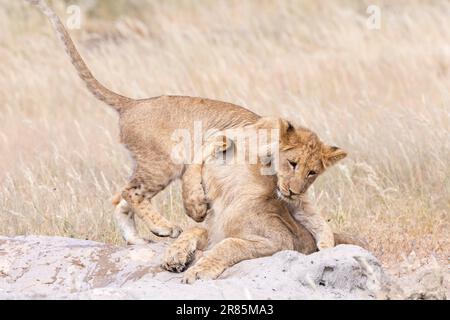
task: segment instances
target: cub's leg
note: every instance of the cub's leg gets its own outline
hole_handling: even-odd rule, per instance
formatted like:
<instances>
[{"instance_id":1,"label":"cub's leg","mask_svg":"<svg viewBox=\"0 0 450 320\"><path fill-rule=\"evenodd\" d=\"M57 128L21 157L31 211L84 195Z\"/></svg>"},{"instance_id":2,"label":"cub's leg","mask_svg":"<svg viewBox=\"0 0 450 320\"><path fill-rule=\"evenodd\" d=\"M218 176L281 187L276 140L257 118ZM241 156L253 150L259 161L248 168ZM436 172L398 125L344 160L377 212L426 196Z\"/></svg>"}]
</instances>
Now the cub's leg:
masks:
<instances>
[{"instance_id":1,"label":"cub's leg","mask_svg":"<svg viewBox=\"0 0 450 320\"><path fill-rule=\"evenodd\" d=\"M182 180L182 195L184 207L187 215L197 222L202 222L205 218L207 214L208 210L208 205L206 195L202 183L202 164L193 164L188 166L187 166L186 170L183 175Z\"/></svg>"},{"instance_id":2,"label":"cub's leg","mask_svg":"<svg viewBox=\"0 0 450 320\"><path fill-rule=\"evenodd\" d=\"M167 237L167 236L175 238L181 233L181 229L170 222L155 209L151 203L151 199L161 190L159 186L153 186L145 180L145 182L140 179L134 178L122 192L122 198L131 206L133 210L149 227L154 234L161 237Z\"/></svg>"},{"instance_id":3,"label":"cub's leg","mask_svg":"<svg viewBox=\"0 0 450 320\"><path fill-rule=\"evenodd\" d=\"M114 213L114 217L117 225L125 241L130 245L139 245L148 243L148 241L141 238L138 234L135 223L134 213L130 205L118 194L114 197L113 203L116 207Z\"/></svg>"},{"instance_id":4,"label":"cub's leg","mask_svg":"<svg viewBox=\"0 0 450 320\"><path fill-rule=\"evenodd\" d=\"M155 209L151 203L151 199L160 191L166 187L170 182L169 178L159 175L162 180L148 178L149 174L140 176L139 170L121 193L121 198L126 202L119 201L124 210L116 209L116 220L121 230L123 236L127 242L133 242L134 237L137 233L131 219L135 212L149 227L154 234L161 237L169 236L175 238L181 233L181 229L170 222L165 218ZM124 220L123 215L127 215L129 220ZM125 202L127 203L130 208L126 207ZM127 231L128 228L135 231ZM127 237L131 234L131 239Z\"/></svg>"},{"instance_id":5,"label":"cub's leg","mask_svg":"<svg viewBox=\"0 0 450 320\"><path fill-rule=\"evenodd\" d=\"M333 231L327 222L323 217L319 215L315 215L309 216L302 213L294 216L296 220L302 224L307 230L311 232L311 233L315 239L318 250L322 250L328 248L334 247L335 244Z\"/></svg>"},{"instance_id":6,"label":"cub's leg","mask_svg":"<svg viewBox=\"0 0 450 320\"><path fill-rule=\"evenodd\" d=\"M224 270L241 261L249 259L267 256L271 255L280 250L279 246L274 245L273 241L266 238L255 236L247 240L238 238L227 238L223 240L216 245L193 266L188 269L185 274L182 281L185 283L192 283L199 279L216 279Z\"/></svg>"},{"instance_id":7,"label":"cub's leg","mask_svg":"<svg viewBox=\"0 0 450 320\"><path fill-rule=\"evenodd\" d=\"M290 205L290 211L295 220L296 220L301 224L312 234L315 239L318 249L321 250L328 248L334 247L335 243L333 231L328 223L320 214L315 211L314 207L310 204L309 200L305 197L296 205Z\"/></svg>"},{"instance_id":8,"label":"cub's leg","mask_svg":"<svg viewBox=\"0 0 450 320\"><path fill-rule=\"evenodd\" d=\"M233 144L225 135L219 135L210 138L203 146L202 164L192 164L187 166L182 178L182 196L185 210L187 215L197 222L202 222L208 214L208 202L202 182L202 175L203 163L206 162L218 160L217 156L227 150Z\"/></svg>"},{"instance_id":9,"label":"cub's leg","mask_svg":"<svg viewBox=\"0 0 450 320\"><path fill-rule=\"evenodd\" d=\"M208 235L207 230L199 227L194 227L183 232L167 249L163 257L162 267L167 270L173 272L183 272L194 259L197 250L203 250L207 247Z\"/></svg>"}]
</instances>

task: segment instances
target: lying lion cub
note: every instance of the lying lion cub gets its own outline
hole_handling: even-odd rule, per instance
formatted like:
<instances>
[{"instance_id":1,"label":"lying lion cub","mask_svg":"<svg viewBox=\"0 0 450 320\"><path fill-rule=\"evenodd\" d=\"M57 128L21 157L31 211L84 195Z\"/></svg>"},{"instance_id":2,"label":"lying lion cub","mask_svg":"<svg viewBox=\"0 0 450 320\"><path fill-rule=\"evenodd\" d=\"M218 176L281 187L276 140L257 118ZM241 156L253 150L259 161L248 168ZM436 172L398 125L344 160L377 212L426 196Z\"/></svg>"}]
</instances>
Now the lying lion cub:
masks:
<instances>
[{"instance_id":1,"label":"lying lion cub","mask_svg":"<svg viewBox=\"0 0 450 320\"><path fill-rule=\"evenodd\" d=\"M310 131L302 128L285 133L295 137L297 145L300 140L304 146L297 146L298 150L286 155L287 159L277 173L280 180L276 189L276 193L286 204L292 216L305 227L315 237L317 248L321 250L335 246L333 233L329 225L323 217L317 213L311 204L306 193L308 188L325 168L335 163L346 156L345 151L332 147L324 147L316 135ZM208 205L202 181L202 165L192 165L186 168L183 179L183 200L186 213L197 222L203 221L208 211ZM231 145L231 140L223 136L216 135L216 139L205 144L205 157L216 155L221 152L225 152ZM263 122L266 127L285 120L265 118ZM324 152L328 152L328 158L322 158ZM252 129L256 126L248 126L247 129ZM286 150L285 144L281 146Z\"/></svg>"},{"instance_id":2,"label":"lying lion cub","mask_svg":"<svg viewBox=\"0 0 450 320\"><path fill-rule=\"evenodd\" d=\"M314 239L301 223L294 218L305 217L307 221L311 216L299 213L310 210L309 205L301 202L307 189L319 174L327 167L345 156L343 152L336 153L336 149L325 145L311 132L305 129L294 129L281 119L276 122L270 121L264 125L273 126L277 124L281 132L280 148L284 150L280 155L280 166L276 175L264 175L260 173L270 164L265 161L254 164L243 163L239 164L230 164L234 157L228 157L223 161L206 161L203 166L190 166L184 176L183 187L189 214L199 220L206 211L205 202L196 203L193 198L206 199L211 206L205 219L206 229L197 227L184 231L167 250L163 259L163 267L170 271L182 271L193 261L196 251L211 248L201 259L184 274L183 282L191 283L198 279L215 279L227 268L243 260L271 255L280 250L294 250L307 254L318 250ZM332 235L332 241L337 244L344 243L359 244L358 240L341 235ZM233 153L236 144L227 142L221 146L227 149L225 153ZM302 155L297 158L290 158L291 154ZM283 166L283 162L288 160L290 166ZM314 225L317 221L313 219L308 220ZM221 148L219 143L219 148L212 147L219 152ZM289 147L295 148L290 154ZM294 214L290 211L295 207Z\"/></svg>"}]
</instances>

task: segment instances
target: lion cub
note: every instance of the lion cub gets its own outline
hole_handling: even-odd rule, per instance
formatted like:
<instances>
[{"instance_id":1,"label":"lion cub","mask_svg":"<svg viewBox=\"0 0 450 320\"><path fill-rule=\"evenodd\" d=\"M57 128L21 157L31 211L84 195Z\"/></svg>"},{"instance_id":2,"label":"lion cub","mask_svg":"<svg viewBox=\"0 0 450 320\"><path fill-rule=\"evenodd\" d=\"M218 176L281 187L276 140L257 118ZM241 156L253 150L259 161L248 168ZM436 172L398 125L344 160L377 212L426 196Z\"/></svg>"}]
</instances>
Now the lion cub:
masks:
<instances>
[{"instance_id":1,"label":"lion cub","mask_svg":"<svg viewBox=\"0 0 450 320\"><path fill-rule=\"evenodd\" d=\"M209 212L208 200L203 187L202 169L205 162L212 161L217 161L219 153L223 153L231 147L234 142L224 136L217 136L205 143L203 152L204 156L202 164L192 164L187 167L182 179L182 185L183 201L186 214L199 223L204 220ZM334 247L335 243L332 229L325 219L317 212L309 200L306 191L318 174L314 172L309 172L308 183L301 188L301 192L295 194L296 198L288 197L282 192L280 187L274 190L279 198L286 203L288 209L293 218L305 227L313 236L316 242L317 248L321 250L328 248ZM290 189L289 193L293 192ZM307 156L308 159L312 158Z\"/></svg>"}]
</instances>

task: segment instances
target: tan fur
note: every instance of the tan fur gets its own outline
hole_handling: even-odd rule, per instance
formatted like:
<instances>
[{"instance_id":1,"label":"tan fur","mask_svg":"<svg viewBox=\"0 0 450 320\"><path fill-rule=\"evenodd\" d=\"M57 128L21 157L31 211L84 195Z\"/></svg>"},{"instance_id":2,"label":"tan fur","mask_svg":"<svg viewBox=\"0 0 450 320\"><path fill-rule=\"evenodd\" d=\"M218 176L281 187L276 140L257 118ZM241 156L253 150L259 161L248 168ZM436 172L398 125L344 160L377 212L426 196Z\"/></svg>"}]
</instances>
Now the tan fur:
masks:
<instances>
[{"instance_id":1,"label":"tan fur","mask_svg":"<svg viewBox=\"0 0 450 320\"><path fill-rule=\"evenodd\" d=\"M198 222L202 222L205 218L208 212L208 202L203 188L202 181L202 165L191 165L187 167L187 168L182 178L182 197L185 210L187 215L191 217L194 221Z\"/></svg>"},{"instance_id":2,"label":"tan fur","mask_svg":"<svg viewBox=\"0 0 450 320\"><path fill-rule=\"evenodd\" d=\"M346 156L342 150L324 145L315 134L305 128L295 129L284 120L273 118L262 118L253 125L246 127L243 134L245 135L245 130L266 128L280 128L281 135L279 139L280 159L279 168L277 172L277 194L285 202L292 216L312 233L320 250L335 246L333 232L328 224L322 216L318 214L308 199L306 191L319 174L327 167ZM202 170L201 165L188 167L183 179L183 198L187 214L197 221L202 221L207 213L207 199L204 193L201 174ZM207 143L205 155L207 157L229 148L233 142L225 137L216 134L215 138ZM329 149L339 150L340 155L339 159L335 158L331 160L328 158L336 156L328 153ZM308 173L312 170L316 173L310 178ZM297 164L295 169L291 164L294 160ZM296 194L290 194L294 188ZM253 188L250 184L247 188Z\"/></svg>"},{"instance_id":3,"label":"tan fur","mask_svg":"<svg viewBox=\"0 0 450 320\"><path fill-rule=\"evenodd\" d=\"M206 194L212 208L206 218L206 227L208 231L210 251L185 273L184 282L191 283L198 279L214 279L230 266L242 260L270 255L281 250L294 250L307 254L318 250L313 234L323 234L332 238L318 238L319 247L324 241L328 244L348 242L361 244L352 238L332 234L331 229L322 230L328 226L325 221L316 214L306 198L306 190L316 177L337 160L328 157L335 157L336 148L327 147L310 130L293 128L282 120L264 118L249 127L280 127L280 165L276 176L261 175L261 169L268 164L242 164L215 162L205 163L201 172L198 167L189 169L193 175L202 173ZM187 265L176 265L193 259L180 258L180 252L186 252L184 244L179 244L177 239L166 252L164 267L169 270L183 270ZM275 191L283 182L287 188L294 188L296 183L302 183L301 192L295 195L278 195ZM186 240L196 235L189 232L184 238L184 243L195 243L194 239ZM314 169L317 174L313 179L300 172L306 173ZM299 168L295 169L288 163L297 160ZM189 255L193 254L193 247L189 246ZM284 161L292 167L284 165ZM332 148L333 154L328 153ZM172 257L176 252L177 258ZM195 177L196 182L200 179Z\"/></svg>"},{"instance_id":4,"label":"tan fur","mask_svg":"<svg viewBox=\"0 0 450 320\"><path fill-rule=\"evenodd\" d=\"M182 198L186 214L192 218L195 222L202 222L205 218L209 211L208 200L204 190L202 172L204 162L215 158L218 153L223 152L231 145L231 141L222 135L218 136L217 135L208 140L203 146L202 155L202 164L192 164L187 167L182 179Z\"/></svg>"},{"instance_id":5,"label":"tan fur","mask_svg":"<svg viewBox=\"0 0 450 320\"><path fill-rule=\"evenodd\" d=\"M330 226L324 218L317 212L310 202L308 198L306 192L301 198L296 201L289 202L288 208L290 212L294 219L304 226L313 236L315 238L316 244L319 250L333 247L335 243L334 240L334 236L332 230Z\"/></svg>"}]
</instances>

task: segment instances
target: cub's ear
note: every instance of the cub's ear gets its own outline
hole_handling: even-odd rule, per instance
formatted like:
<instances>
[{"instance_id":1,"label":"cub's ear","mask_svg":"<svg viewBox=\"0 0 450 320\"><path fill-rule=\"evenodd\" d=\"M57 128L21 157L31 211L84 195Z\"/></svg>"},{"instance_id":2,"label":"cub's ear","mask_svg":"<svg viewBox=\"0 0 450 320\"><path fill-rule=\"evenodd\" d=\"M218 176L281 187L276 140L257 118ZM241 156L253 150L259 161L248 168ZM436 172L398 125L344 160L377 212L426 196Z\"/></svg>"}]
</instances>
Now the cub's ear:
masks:
<instances>
[{"instance_id":1,"label":"cub's ear","mask_svg":"<svg viewBox=\"0 0 450 320\"><path fill-rule=\"evenodd\" d=\"M329 167L333 165L347 156L347 153L343 150L335 146L332 146L324 145L322 149L322 161L325 168Z\"/></svg>"},{"instance_id":2,"label":"cub's ear","mask_svg":"<svg viewBox=\"0 0 450 320\"><path fill-rule=\"evenodd\" d=\"M282 134L286 133L294 129L293 125L288 121L284 119L276 117L261 117L254 125L249 126L258 129L279 129Z\"/></svg>"},{"instance_id":3,"label":"cub's ear","mask_svg":"<svg viewBox=\"0 0 450 320\"><path fill-rule=\"evenodd\" d=\"M288 121L284 119L276 117L263 117L254 124L249 126L246 128L250 128L258 130L260 129L264 129L268 130L269 140L270 138L272 128L273 129L279 129L279 142L284 146L288 146L288 137L289 133L296 131L295 130L293 125Z\"/></svg>"}]
</instances>

